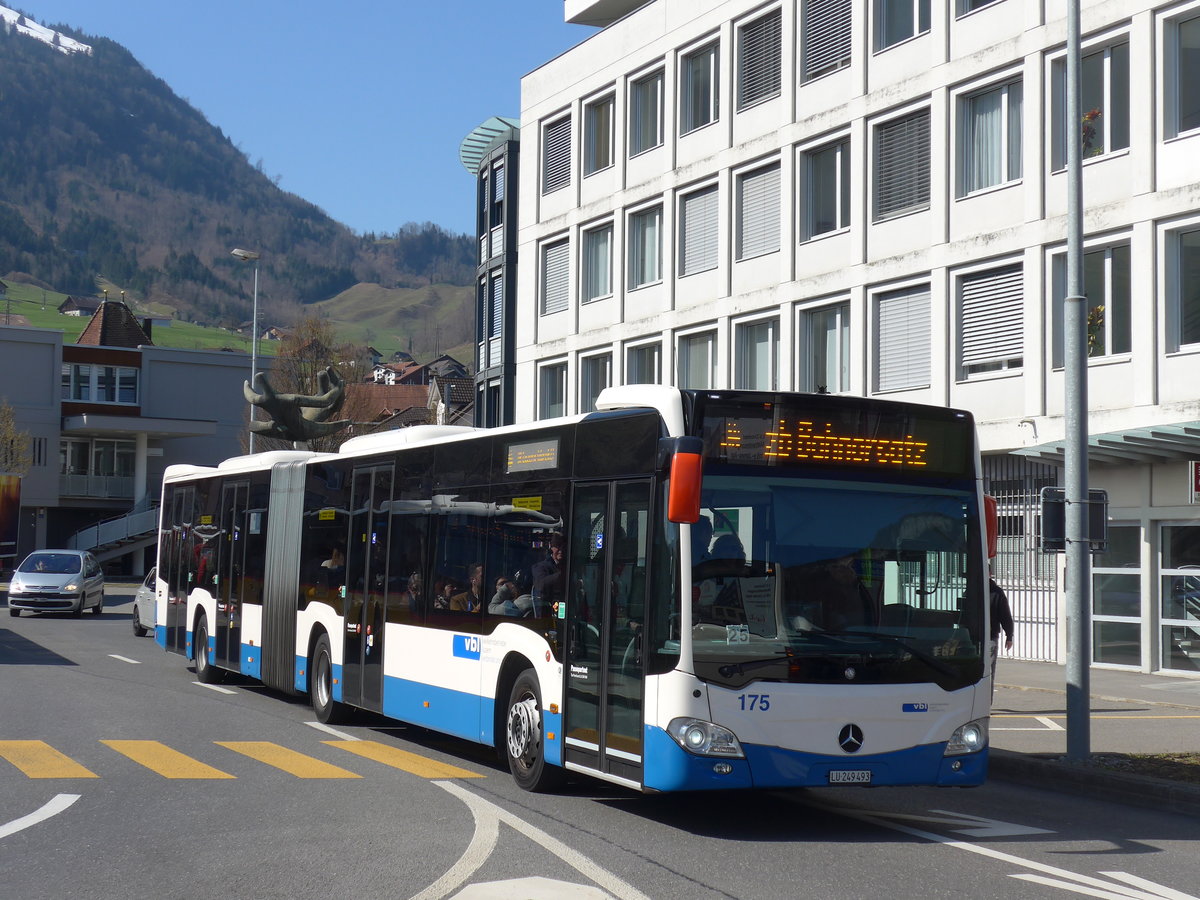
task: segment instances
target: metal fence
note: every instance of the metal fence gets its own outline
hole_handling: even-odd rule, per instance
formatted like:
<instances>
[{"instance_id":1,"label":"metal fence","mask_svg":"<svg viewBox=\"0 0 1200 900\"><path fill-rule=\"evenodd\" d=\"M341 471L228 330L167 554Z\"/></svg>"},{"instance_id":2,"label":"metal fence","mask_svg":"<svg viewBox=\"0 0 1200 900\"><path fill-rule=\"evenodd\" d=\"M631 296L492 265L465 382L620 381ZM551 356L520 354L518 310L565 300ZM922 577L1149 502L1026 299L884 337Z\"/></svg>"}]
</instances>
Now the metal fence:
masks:
<instances>
[{"instance_id":1,"label":"metal fence","mask_svg":"<svg viewBox=\"0 0 1200 900\"><path fill-rule=\"evenodd\" d=\"M1017 456L1000 455L983 457L984 491L998 500L999 536L997 555L992 562L992 575L1008 596L1015 623L1014 656L1028 660L1058 661L1058 633L1059 555L1040 551L1040 489L1046 486L1058 486L1061 468Z\"/></svg>"}]
</instances>

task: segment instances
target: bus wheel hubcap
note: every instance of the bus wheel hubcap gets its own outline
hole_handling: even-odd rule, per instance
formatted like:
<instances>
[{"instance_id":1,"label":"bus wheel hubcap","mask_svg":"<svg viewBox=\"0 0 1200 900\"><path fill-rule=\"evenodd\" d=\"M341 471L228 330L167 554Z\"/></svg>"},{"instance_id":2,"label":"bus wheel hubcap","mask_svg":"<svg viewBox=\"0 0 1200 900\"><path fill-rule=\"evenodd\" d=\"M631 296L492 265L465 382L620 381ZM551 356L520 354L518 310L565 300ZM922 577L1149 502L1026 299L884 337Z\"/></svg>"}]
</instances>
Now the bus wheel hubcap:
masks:
<instances>
[{"instance_id":1,"label":"bus wheel hubcap","mask_svg":"<svg viewBox=\"0 0 1200 900\"><path fill-rule=\"evenodd\" d=\"M530 697L516 703L511 707L508 720L507 736L509 753L515 759L525 761L536 747L539 729L536 701Z\"/></svg>"}]
</instances>

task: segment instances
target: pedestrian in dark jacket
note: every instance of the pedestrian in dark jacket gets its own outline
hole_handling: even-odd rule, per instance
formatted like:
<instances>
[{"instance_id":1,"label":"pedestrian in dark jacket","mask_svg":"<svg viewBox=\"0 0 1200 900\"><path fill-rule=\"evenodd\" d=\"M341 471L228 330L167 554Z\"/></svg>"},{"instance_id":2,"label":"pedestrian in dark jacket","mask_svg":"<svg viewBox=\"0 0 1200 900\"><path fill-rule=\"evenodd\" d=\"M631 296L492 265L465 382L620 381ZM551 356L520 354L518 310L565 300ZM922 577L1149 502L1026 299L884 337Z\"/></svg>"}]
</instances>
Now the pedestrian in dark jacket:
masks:
<instances>
[{"instance_id":1,"label":"pedestrian in dark jacket","mask_svg":"<svg viewBox=\"0 0 1200 900\"><path fill-rule=\"evenodd\" d=\"M1011 651L1013 645L1014 623L1008 599L1004 591L993 578L989 579L991 634L990 648L991 660L992 690L994 696L995 677L998 654L1000 633L1003 629L1005 636L1005 649Z\"/></svg>"}]
</instances>

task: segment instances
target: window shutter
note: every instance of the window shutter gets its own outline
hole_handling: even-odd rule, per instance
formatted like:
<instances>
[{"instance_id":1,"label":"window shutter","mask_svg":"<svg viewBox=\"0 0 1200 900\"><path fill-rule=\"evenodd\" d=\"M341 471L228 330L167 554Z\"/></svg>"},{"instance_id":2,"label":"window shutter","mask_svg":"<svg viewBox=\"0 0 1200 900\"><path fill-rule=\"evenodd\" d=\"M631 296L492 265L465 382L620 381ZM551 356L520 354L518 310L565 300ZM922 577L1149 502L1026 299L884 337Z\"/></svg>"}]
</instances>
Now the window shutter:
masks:
<instances>
[{"instance_id":1,"label":"window shutter","mask_svg":"<svg viewBox=\"0 0 1200 900\"><path fill-rule=\"evenodd\" d=\"M503 202L505 195L505 167L500 163L493 168L493 203L498 204Z\"/></svg>"},{"instance_id":2,"label":"window shutter","mask_svg":"<svg viewBox=\"0 0 1200 900\"><path fill-rule=\"evenodd\" d=\"M810 80L850 64L851 55L851 0L804 0L802 7L802 23L801 32L803 79Z\"/></svg>"},{"instance_id":3,"label":"window shutter","mask_svg":"<svg viewBox=\"0 0 1200 900\"><path fill-rule=\"evenodd\" d=\"M567 239L545 247L543 251L543 270L542 274L543 296L542 314L550 314L563 311L568 308L569 292L569 244Z\"/></svg>"},{"instance_id":4,"label":"window shutter","mask_svg":"<svg viewBox=\"0 0 1200 900\"><path fill-rule=\"evenodd\" d=\"M498 273L493 276L491 283L491 294L490 301L491 307L490 328L489 337L499 337L501 333L503 306L503 273Z\"/></svg>"},{"instance_id":5,"label":"window shutter","mask_svg":"<svg viewBox=\"0 0 1200 900\"><path fill-rule=\"evenodd\" d=\"M875 183L875 220L928 207L930 194L930 112L926 109L906 117L876 126Z\"/></svg>"},{"instance_id":6,"label":"window shutter","mask_svg":"<svg viewBox=\"0 0 1200 900\"><path fill-rule=\"evenodd\" d=\"M571 117L567 117L546 126L544 130L542 194L547 194L570 185L571 176Z\"/></svg>"},{"instance_id":7,"label":"window shutter","mask_svg":"<svg viewBox=\"0 0 1200 900\"><path fill-rule=\"evenodd\" d=\"M781 50L782 44L781 11L777 9L755 21L748 23L739 30L738 108L743 109L778 95L781 89Z\"/></svg>"},{"instance_id":8,"label":"window shutter","mask_svg":"<svg viewBox=\"0 0 1200 900\"><path fill-rule=\"evenodd\" d=\"M681 275L688 275L715 268L718 263L718 188L713 187L684 196L682 206L682 245L680 252L682 263Z\"/></svg>"},{"instance_id":9,"label":"window shutter","mask_svg":"<svg viewBox=\"0 0 1200 900\"><path fill-rule=\"evenodd\" d=\"M960 284L961 309L960 332L960 357L963 369L982 364L997 363L1020 364L1023 353L1023 267L1019 263L998 269L962 277Z\"/></svg>"},{"instance_id":10,"label":"window shutter","mask_svg":"<svg viewBox=\"0 0 1200 900\"><path fill-rule=\"evenodd\" d=\"M877 362L877 390L884 391L928 387L930 380L931 361L930 332L930 294L928 286L880 294L876 306Z\"/></svg>"},{"instance_id":11,"label":"window shutter","mask_svg":"<svg viewBox=\"0 0 1200 900\"><path fill-rule=\"evenodd\" d=\"M738 201L739 225L737 256L739 260L778 251L780 241L780 168L777 164L740 177L738 181L739 193Z\"/></svg>"}]
</instances>

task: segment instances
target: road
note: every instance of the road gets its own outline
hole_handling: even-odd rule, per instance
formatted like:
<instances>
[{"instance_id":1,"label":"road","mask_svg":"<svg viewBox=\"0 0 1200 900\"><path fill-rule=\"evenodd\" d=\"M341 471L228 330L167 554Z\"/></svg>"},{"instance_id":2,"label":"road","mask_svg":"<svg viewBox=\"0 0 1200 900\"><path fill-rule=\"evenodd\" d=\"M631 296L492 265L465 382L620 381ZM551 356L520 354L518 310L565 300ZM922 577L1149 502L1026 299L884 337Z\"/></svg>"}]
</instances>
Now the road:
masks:
<instances>
[{"instance_id":1,"label":"road","mask_svg":"<svg viewBox=\"0 0 1200 900\"><path fill-rule=\"evenodd\" d=\"M211 688L199 685L184 660L131 633L129 615L132 587L110 585L104 615L3 617L0 639L0 896L19 898L329 898L602 898L954 897L958 896L1168 898L1200 897L1200 864L1194 820L996 782L975 790L827 789L788 792L642 796L591 781L575 783L554 796L521 793L490 750L368 716L332 730L318 726L306 704L239 679Z\"/></svg>"}]
</instances>

